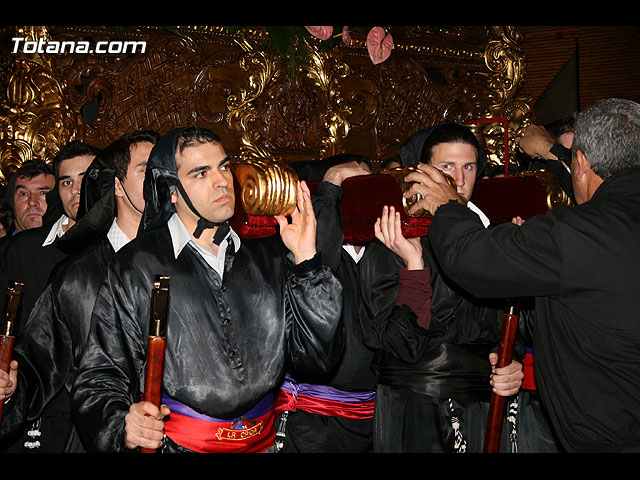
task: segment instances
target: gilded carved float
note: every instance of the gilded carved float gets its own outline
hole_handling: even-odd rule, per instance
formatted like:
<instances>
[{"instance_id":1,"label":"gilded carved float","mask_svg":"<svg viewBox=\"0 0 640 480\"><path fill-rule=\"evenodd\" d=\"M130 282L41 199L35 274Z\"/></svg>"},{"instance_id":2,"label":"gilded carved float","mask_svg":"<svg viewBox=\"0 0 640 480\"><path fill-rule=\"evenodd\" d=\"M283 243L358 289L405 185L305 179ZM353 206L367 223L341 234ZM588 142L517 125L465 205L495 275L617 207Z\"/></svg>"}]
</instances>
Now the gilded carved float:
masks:
<instances>
[{"instance_id":1,"label":"gilded carved float","mask_svg":"<svg viewBox=\"0 0 640 480\"><path fill-rule=\"evenodd\" d=\"M26 159L38 157L50 161L65 143L76 138L103 147L131 129L153 129L163 134L175 126L199 124L217 132L233 162L234 170L253 182L254 190L245 195L251 200L281 181L284 205L290 202L290 171L273 177L273 171L292 161L317 159L341 153L365 154L376 165L395 154L399 145L418 129L444 121L467 122L487 147L491 164L514 161L516 150L515 139L532 118L531 99L521 93L525 75L525 62L519 46L522 37L514 27L453 27L397 26L387 27L394 37L394 51L386 61L375 66L368 57L364 35L353 34L351 46L342 45L320 54L310 40L307 60L291 76L287 59L278 55L262 27L246 27L235 34L217 26L127 27L125 38L113 27L77 26L3 27L0 96L0 184ZM29 54L11 51L13 37L95 42L128 39L146 43L145 54ZM265 184L264 177L271 170L272 178Z\"/></svg>"}]
</instances>

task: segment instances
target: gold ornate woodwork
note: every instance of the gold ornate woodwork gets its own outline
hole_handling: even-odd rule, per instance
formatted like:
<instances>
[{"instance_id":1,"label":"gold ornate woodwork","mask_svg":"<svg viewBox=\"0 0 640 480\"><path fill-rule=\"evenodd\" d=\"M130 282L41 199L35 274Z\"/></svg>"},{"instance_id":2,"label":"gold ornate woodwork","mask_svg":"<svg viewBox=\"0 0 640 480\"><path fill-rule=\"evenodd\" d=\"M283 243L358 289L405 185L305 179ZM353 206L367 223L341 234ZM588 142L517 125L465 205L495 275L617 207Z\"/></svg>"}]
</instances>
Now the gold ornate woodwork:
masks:
<instances>
[{"instance_id":1,"label":"gold ornate woodwork","mask_svg":"<svg viewBox=\"0 0 640 480\"><path fill-rule=\"evenodd\" d=\"M316 50L309 47L311 62L311 67L307 74L309 78L313 79L315 84L319 89L327 106L327 110L322 115L323 126L329 134L322 138L322 146L320 152L320 157L332 156L339 153L340 140L346 138L349 132L349 123L348 118L351 113L350 107L346 105L341 96L339 80L348 77L349 67L332 55L320 55Z\"/></svg>"},{"instance_id":2,"label":"gold ornate woodwork","mask_svg":"<svg viewBox=\"0 0 640 480\"><path fill-rule=\"evenodd\" d=\"M6 95L0 105L0 181L4 184L6 180L24 161L37 158L50 162L58 152L60 146L72 139L82 131L80 115L69 108L65 98L66 85L56 75L49 57L43 54L31 54L15 53L12 71L7 84ZM34 40L40 38L51 39L45 27L26 26L15 28L14 36Z\"/></svg>"},{"instance_id":3,"label":"gold ornate woodwork","mask_svg":"<svg viewBox=\"0 0 640 480\"><path fill-rule=\"evenodd\" d=\"M484 60L491 74L488 83L491 93L491 102L484 118L473 119L465 123L476 135L485 149L488 153L488 164L503 165L507 162L515 163L517 145L514 140L520 136L524 127L531 123L532 111L530 97L520 94L519 90L524 82L525 66L523 53L518 47L521 38L519 33L512 27L490 27L488 40L484 54Z\"/></svg>"},{"instance_id":4,"label":"gold ornate woodwork","mask_svg":"<svg viewBox=\"0 0 640 480\"><path fill-rule=\"evenodd\" d=\"M240 67L248 72L247 87L243 89L237 94L232 95L227 98L227 104L226 121L228 126L241 132L240 156L244 158L261 157L267 158L270 154L265 147L261 145L257 127L253 128L260 118L255 103L264 93L271 83L276 81L285 74L286 60L278 56L272 51L261 51L256 48L242 35L236 42L247 53L240 61Z\"/></svg>"},{"instance_id":5,"label":"gold ornate woodwork","mask_svg":"<svg viewBox=\"0 0 640 480\"><path fill-rule=\"evenodd\" d=\"M508 121L508 152L516 151L513 139L531 118L530 100L519 93L524 79L524 58L518 46L521 37L513 27L457 27L391 26L395 47L388 61L373 66L366 51L364 34L353 34L351 47L340 45L328 53L319 53L309 41L307 61L297 66L296 74L291 78L288 60L277 55L262 27L247 28L236 34L229 34L224 26L178 26L178 35L163 27L127 27L127 38L146 41L147 53L120 56L103 54L27 55L2 52L10 72L6 97L1 97L2 172L6 174L32 155L49 159L70 139L79 138L103 148L128 130L150 128L163 133L177 126L197 124L214 130L235 162L276 158L283 163L317 159L345 152L368 156L375 166L395 154L400 144L421 128L445 121L466 122L473 119L504 118ZM80 26L58 26L50 27L24 27L25 31L7 27L1 32L4 39L15 35L36 38L114 40L119 38L114 27ZM473 128L490 150L490 162L504 162L504 126L501 122L482 124Z\"/></svg>"},{"instance_id":6,"label":"gold ornate woodwork","mask_svg":"<svg viewBox=\"0 0 640 480\"><path fill-rule=\"evenodd\" d=\"M559 183L558 178L546 169L539 169L541 170L529 171L523 171L518 175L525 176L533 176L539 179L545 187L547 207L550 209L563 205L569 206L572 205L571 200L567 194L562 188Z\"/></svg>"},{"instance_id":7,"label":"gold ornate woodwork","mask_svg":"<svg viewBox=\"0 0 640 480\"><path fill-rule=\"evenodd\" d=\"M298 177L293 169L272 158L266 158L262 159L253 157L245 161L232 161L232 170L241 187L240 196L245 212L251 215L290 215L296 209L297 193L297 185Z\"/></svg>"}]
</instances>

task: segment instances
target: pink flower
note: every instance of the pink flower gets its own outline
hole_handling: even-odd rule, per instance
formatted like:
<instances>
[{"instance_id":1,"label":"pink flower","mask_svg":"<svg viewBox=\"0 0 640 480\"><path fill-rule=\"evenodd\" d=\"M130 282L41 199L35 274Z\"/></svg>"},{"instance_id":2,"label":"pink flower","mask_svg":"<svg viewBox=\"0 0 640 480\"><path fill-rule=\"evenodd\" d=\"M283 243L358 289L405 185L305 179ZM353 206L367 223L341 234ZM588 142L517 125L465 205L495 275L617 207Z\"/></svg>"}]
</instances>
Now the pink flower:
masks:
<instances>
[{"instance_id":1,"label":"pink flower","mask_svg":"<svg viewBox=\"0 0 640 480\"><path fill-rule=\"evenodd\" d=\"M367 35L367 48L371 59L374 65L385 61L390 55L393 48L393 40L391 35L385 32L385 30L381 27L373 27Z\"/></svg>"},{"instance_id":2,"label":"pink flower","mask_svg":"<svg viewBox=\"0 0 640 480\"><path fill-rule=\"evenodd\" d=\"M310 34L319 39L324 40L331 38L333 31L333 26L304 26Z\"/></svg>"},{"instance_id":3,"label":"pink flower","mask_svg":"<svg viewBox=\"0 0 640 480\"><path fill-rule=\"evenodd\" d=\"M348 46L351 44L351 37L349 33L349 29L348 26L343 26L342 36L342 40L345 45Z\"/></svg>"}]
</instances>

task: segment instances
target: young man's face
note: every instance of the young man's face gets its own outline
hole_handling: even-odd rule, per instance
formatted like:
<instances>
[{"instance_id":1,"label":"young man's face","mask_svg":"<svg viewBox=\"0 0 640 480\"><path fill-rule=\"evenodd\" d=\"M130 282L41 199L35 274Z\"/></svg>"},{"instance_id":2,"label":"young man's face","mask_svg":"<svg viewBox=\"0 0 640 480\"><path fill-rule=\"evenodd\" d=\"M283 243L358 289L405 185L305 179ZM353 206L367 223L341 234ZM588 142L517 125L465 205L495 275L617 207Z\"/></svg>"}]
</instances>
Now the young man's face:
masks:
<instances>
[{"instance_id":1,"label":"young man's face","mask_svg":"<svg viewBox=\"0 0 640 480\"><path fill-rule=\"evenodd\" d=\"M456 181L458 194L468 201L471 198L475 184L478 166L477 155L476 149L472 145L465 143L458 142L454 143L441 143L433 146L431 159L429 163L443 172L451 176Z\"/></svg>"},{"instance_id":2,"label":"young man's face","mask_svg":"<svg viewBox=\"0 0 640 480\"><path fill-rule=\"evenodd\" d=\"M46 194L55 187L55 180L54 176L50 174L42 173L30 179L23 177L17 177L15 186L13 202L14 221L17 232L42 226L42 218L47 209Z\"/></svg>"},{"instance_id":3,"label":"young man's face","mask_svg":"<svg viewBox=\"0 0 640 480\"><path fill-rule=\"evenodd\" d=\"M116 181L120 183L126 193L120 192L119 188L116 188L116 195L120 195L128 198L131 205L137 212L143 212L145 205L145 201L143 193L143 188L146 169L147 164L150 153L154 146L151 142L140 142L130 146L130 162L127 168L126 176L123 180L117 179Z\"/></svg>"},{"instance_id":4,"label":"young man's face","mask_svg":"<svg viewBox=\"0 0 640 480\"><path fill-rule=\"evenodd\" d=\"M66 214L71 220L75 221L80 201L80 195L82 180L86 171L95 157L92 155L86 155L66 159L61 162L58 167L58 186L60 199Z\"/></svg>"},{"instance_id":5,"label":"young man's face","mask_svg":"<svg viewBox=\"0 0 640 480\"><path fill-rule=\"evenodd\" d=\"M176 152L176 161L178 169L178 176L195 209L206 219L213 222L221 222L229 219L234 214L235 200L233 185L233 178L228 158L222 146L218 143L205 143L187 147L181 152ZM188 207L179 192L175 190L172 199L176 206L176 211L183 221L197 222L198 218Z\"/></svg>"}]
</instances>

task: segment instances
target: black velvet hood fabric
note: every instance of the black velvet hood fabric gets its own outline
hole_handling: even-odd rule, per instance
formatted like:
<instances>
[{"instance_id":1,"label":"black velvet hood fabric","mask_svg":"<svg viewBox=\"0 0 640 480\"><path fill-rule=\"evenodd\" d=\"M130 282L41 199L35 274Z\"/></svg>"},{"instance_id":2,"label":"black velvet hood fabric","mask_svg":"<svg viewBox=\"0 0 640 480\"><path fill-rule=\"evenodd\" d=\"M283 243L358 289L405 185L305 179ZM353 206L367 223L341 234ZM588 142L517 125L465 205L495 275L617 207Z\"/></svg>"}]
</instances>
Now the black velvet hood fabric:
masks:
<instances>
[{"instance_id":1,"label":"black velvet hood fabric","mask_svg":"<svg viewBox=\"0 0 640 480\"><path fill-rule=\"evenodd\" d=\"M175 208L171 201L171 194L179 183L175 155L177 141L181 133L186 127L180 127L172 130L160 138L150 153L143 188L143 192L146 202L140 226L139 233L150 230L165 224L174 212Z\"/></svg>"},{"instance_id":2,"label":"black velvet hood fabric","mask_svg":"<svg viewBox=\"0 0 640 480\"><path fill-rule=\"evenodd\" d=\"M68 254L74 253L97 240L107 233L117 212L115 192L115 184L116 172L110 145L100 152L90 165L83 178L76 222L63 236L56 240L56 246ZM53 202L48 208L46 216L51 212L55 217L50 220L56 221L64 211L61 204L56 186ZM43 220L43 224L49 223Z\"/></svg>"},{"instance_id":3,"label":"black velvet hood fabric","mask_svg":"<svg viewBox=\"0 0 640 480\"><path fill-rule=\"evenodd\" d=\"M10 175L4 194L3 201L13 209L13 200L15 189L16 175Z\"/></svg>"}]
</instances>

